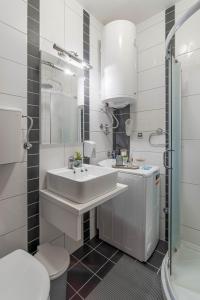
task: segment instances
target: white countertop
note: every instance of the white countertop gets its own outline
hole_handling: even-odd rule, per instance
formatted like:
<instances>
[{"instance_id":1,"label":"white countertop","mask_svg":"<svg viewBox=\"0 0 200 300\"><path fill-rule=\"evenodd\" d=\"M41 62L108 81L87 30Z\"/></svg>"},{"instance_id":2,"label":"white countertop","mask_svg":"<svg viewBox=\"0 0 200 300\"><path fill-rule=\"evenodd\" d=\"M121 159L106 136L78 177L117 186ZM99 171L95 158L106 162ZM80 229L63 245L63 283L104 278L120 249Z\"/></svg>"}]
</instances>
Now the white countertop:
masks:
<instances>
[{"instance_id":1,"label":"white countertop","mask_svg":"<svg viewBox=\"0 0 200 300\"><path fill-rule=\"evenodd\" d=\"M47 190L41 190L40 192L40 196L41 194L42 198L52 202L62 207L63 207L63 209L67 210L76 215L81 215L86 212L104 203L125 191L128 190L128 186L123 184L117 183L116 188L113 190L103 195L99 196L93 200L90 201L85 203L77 203L65 198Z\"/></svg>"}]
</instances>

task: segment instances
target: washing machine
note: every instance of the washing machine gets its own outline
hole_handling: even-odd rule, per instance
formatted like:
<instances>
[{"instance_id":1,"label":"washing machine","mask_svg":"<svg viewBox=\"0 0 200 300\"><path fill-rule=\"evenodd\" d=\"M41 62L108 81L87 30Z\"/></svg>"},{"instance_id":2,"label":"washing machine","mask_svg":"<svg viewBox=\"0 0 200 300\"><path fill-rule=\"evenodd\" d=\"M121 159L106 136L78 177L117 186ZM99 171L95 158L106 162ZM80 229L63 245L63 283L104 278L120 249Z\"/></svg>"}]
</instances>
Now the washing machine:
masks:
<instances>
[{"instance_id":1,"label":"washing machine","mask_svg":"<svg viewBox=\"0 0 200 300\"><path fill-rule=\"evenodd\" d=\"M160 172L158 167L154 166L143 166L136 170L128 169L118 169L118 182L128 185L128 190L120 195L114 198L102 205L98 208L98 222L99 235L102 240L114 246L133 257L141 261L147 261L152 254L159 240L160 189ZM102 166L110 167L114 164L114 160L106 160L99 163Z\"/></svg>"}]
</instances>

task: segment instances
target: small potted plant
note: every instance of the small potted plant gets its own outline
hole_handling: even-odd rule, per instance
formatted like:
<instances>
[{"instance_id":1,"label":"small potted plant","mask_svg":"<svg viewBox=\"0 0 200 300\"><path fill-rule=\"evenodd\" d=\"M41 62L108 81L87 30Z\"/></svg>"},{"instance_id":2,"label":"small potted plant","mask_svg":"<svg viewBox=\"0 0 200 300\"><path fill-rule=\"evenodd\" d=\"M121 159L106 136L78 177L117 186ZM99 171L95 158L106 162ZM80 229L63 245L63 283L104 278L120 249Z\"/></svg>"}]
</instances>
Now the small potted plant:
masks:
<instances>
[{"instance_id":1,"label":"small potted plant","mask_svg":"<svg viewBox=\"0 0 200 300\"><path fill-rule=\"evenodd\" d=\"M77 151L76 150L74 157L74 167L82 167L82 156L81 152Z\"/></svg>"}]
</instances>

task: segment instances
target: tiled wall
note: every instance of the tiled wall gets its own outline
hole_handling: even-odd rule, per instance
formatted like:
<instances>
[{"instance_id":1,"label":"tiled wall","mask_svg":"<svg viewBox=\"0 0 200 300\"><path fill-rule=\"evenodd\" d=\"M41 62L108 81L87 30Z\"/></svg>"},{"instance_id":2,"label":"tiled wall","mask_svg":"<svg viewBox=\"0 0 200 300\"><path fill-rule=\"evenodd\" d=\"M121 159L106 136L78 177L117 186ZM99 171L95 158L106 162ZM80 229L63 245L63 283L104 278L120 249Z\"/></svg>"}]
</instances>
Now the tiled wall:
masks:
<instances>
[{"instance_id":1,"label":"tiled wall","mask_svg":"<svg viewBox=\"0 0 200 300\"><path fill-rule=\"evenodd\" d=\"M160 221L160 238L164 240L165 238L165 216L162 209L165 207L165 171L162 159L165 148L165 136L154 138L153 143L163 144L163 147L154 147L149 144L149 134L159 128L165 129L165 12L163 11L142 23L137 25L137 37L138 59L138 95L137 100L131 107L131 116L134 121L134 131L131 137L130 155L134 158L144 158L146 163L160 166L161 176L161 198ZM137 137L138 132L143 132L143 139Z\"/></svg>"},{"instance_id":2,"label":"tiled wall","mask_svg":"<svg viewBox=\"0 0 200 300\"><path fill-rule=\"evenodd\" d=\"M199 116L200 106L200 54L200 37L198 29L200 25L200 12L198 12L188 20L176 34L176 57L179 62L181 62L182 74L182 169L181 188L182 192L181 201L181 227L182 239L189 241L196 244L200 245L200 219L199 215L200 207L200 178L199 174L200 166L200 159L199 155L200 151L200 120ZM196 2L195 0L183 0L176 5L176 19L182 15L190 6Z\"/></svg>"},{"instance_id":3,"label":"tiled wall","mask_svg":"<svg viewBox=\"0 0 200 300\"><path fill-rule=\"evenodd\" d=\"M27 196L28 210L27 209L28 217L28 251L33 254L37 249L39 242L39 100L40 86L39 82L40 78L39 72L40 64L39 62L40 58L39 47L40 13L39 15L40 0L28 0L28 18L27 22L28 30L28 43L27 47L28 65L28 74L27 112L28 116L33 117L33 127L30 133L30 141L32 144L32 148L28 151L27 162L27 192L28 192ZM30 121L28 121L27 126L30 126Z\"/></svg>"},{"instance_id":4,"label":"tiled wall","mask_svg":"<svg viewBox=\"0 0 200 300\"><path fill-rule=\"evenodd\" d=\"M167 232L165 229L165 216L162 209L166 206L165 197L165 172L162 162L162 158L163 148L153 148L149 146L148 141L149 133L159 127L165 128L165 113L167 113L167 105L165 108L165 80L164 39L174 22L174 7L171 8L156 15L137 26L138 60L138 102L131 108L132 116L135 121L136 128L131 139L131 151L134 156L141 156L146 158L147 163L158 164L161 168L162 179L160 225L161 239L164 239ZM191 19L187 21L177 33L175 40L175 55L177 60L181 62L182 74L182 169L180 206L181 212L181 239L200 245L200 222L199 214L200 204L199 200L200 186L199 176L200 162L199 158L200 144L199 102L200 94L199 84L200 70L200 54L199 50L200 46L200 40L197 28L199 27L200 12L197 12ZM181 0L175 7L175 13L176 19L182 15L196 0ZM143 139L137 139L137 131L141 131L145 134Z\"/></svg>"},{"instance_id":5,"label":"tiled wall","mask_svg":"<svg viewBox=\"0 0 200 300\"><path fill-rule=\"evenodd\" d=\"M56 53L53 49L53 43L55 42L62 47L67 49L76 51L80 57L89 60L93 68L85 82L85 123L85 130L86 138L90 137L90 139L96 141L97 145L97 158L90 161L94 163L98 160L106 158L107 150L111 150L112 146L112 141L111 134L108 138L102 133L99 127L102 121L107 121L107 117L100 110L101 105L99 92L100 90L100 64L99 43L101 36L102 25L91 15L84 11L82 7L74 0L40 0L40 49L56 55ZM56 146L40 145L40 188L46 188L45 177L46 170L66 166L69 155L73 155L75 150L82 150L82 145L76 146L70 146L64 145ZM72 252L81 245L83 241L76 242L65 236L59 231L55 227L51 226L41 219L40 234L41 242L51 241L56 244L63 245L71 252ZM89 233L92 238L95 233L95 211L90 211L90 218L86 214L84 219L85 239L87 239ZM90 57L87 56L90 52Z\"/></svg>"},{"instance_id":6,"label":"tiled wall","mask_svg":"<svg viewBox=\"0 0 200 300\"><path fill-rule=\"evenodd\" d=\"M2 0L0 3L0 35L1 39L0 56L0 106L20 108L25 116L27 113L27 2L20 0ZM27 249L27 163L27 158L25 151L21 163L5 165L0 165L0 257L18 248ZM23 136L25 139L27 126L25 119L23 122Z\"/></svg>"}]
</instances>

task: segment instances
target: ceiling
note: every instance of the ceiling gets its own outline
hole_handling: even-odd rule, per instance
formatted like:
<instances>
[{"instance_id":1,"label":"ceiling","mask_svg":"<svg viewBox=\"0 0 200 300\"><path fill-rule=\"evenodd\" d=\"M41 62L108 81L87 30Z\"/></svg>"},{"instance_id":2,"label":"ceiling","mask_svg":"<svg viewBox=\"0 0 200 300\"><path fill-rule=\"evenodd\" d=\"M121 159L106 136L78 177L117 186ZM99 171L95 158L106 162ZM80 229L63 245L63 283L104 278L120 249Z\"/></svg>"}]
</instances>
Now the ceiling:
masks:
<instances>
[{"instance_id":1,"label":"ceiling","mask_svg":"<svg viewBox=\"0 0 200 300\"><path fill-rule=\"evenodd\" d=\"M164 9L168 8L180 0L78 0L79 3L92 14L100 21L105 24L116 19L126 19L132 21L137 24L143 21L157 13L158 13Z\"/></svg>"}]
</instances>

